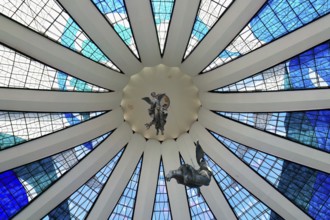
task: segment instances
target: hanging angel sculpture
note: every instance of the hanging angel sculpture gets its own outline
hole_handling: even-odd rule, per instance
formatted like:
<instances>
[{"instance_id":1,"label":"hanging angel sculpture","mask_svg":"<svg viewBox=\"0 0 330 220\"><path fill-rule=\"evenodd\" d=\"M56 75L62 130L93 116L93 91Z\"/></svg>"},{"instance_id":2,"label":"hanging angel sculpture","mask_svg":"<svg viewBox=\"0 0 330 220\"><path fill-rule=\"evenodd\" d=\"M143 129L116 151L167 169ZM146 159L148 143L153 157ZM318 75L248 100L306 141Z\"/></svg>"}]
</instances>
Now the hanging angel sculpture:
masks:
<instances>
[{"instance_id":1,"label":"hanging angel sculpture","mask_svg":"<svg viewBox=\"0 0 330 220\"><path fill-rule=\"evenodd\" d=\"M200 167L197 171L193 166L192 166L188 164L184 164L180 166L177 170L171 170L165 177L168 182L172 179L170 178L175 178L178 184L181 184L187 186L191 188L197 188L198 192L198 195L200 195L200 187L203 186L208 186L211 180L211 178L213 174L211 169L208 165L204 158L205 153L204 152L201 146L198 141L196 142L194 142L194 143L196 147L196 159Z\"/></svg>"},{"instance_id":2,"label":"hanging angel sculpture","mask_svg":"<svg viewBox=\"0 0 330 220\"><path fill-rule=\"evenodd\" d=\"M151 98L147 97L141 98L145 101L151 106L148 110L149 116L152 117L152 121L148 123L144 124L148 130L152 125L154 125L156 130L156 134L158 135L160 131L163 136L164 134L164 127L166 123L166 119L168 114L167 110L170 106L170 102L169 98L166 94L162 93L163 94L157 94L154 92L151 93Z\"/></svg>"}]
</instances>

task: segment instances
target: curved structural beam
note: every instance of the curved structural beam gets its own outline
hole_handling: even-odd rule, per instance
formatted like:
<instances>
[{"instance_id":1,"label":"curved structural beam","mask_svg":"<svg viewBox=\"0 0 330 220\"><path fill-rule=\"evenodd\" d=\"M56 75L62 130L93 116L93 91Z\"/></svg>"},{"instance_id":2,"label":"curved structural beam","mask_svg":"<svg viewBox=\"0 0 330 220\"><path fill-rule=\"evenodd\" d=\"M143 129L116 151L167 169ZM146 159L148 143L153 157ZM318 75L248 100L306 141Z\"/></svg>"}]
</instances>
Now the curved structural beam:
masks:
<instances>
[{"instance_id":1,"label":"curved structural beam","mask_svg":"<svg viewBox=\"0 0 330 220\"><path fill-rule=\"evenodd\" d=\"M83 184L87 181L104 166L110 161L130 139L132 133L130 127L126 124L122 124L116 131L88 156L78 164L69 171L67 175L65 175L55 183L52 187L47 190L42 194L33 202L19 213L14 219L18 220L21 219L23 220L28 219L40 219L48 213L75 191Z\"/></svg>"},{"instance_id":2,"label":"curved structural beam","mask_svg":"<svg viewBox=\"0 0 330 220\"><path fill-rule=\"evenodd\" d=\"M256 129L242 124L217 115L203 108L199 111L199 121L206 128L224 136L237 142L246 144L248 146L272 155L297 163L305 165L325 172L330 173L330 154L310 147L305 146L271 134Z\"/></svg>"},{"instance_id":3,"label":"curved structural beam","mask_svg":"<svg viewBox=\"0 0 330 220\"><path fill-rule=\"evenodd\" d=\"M213 216L217 219L236 219L236 218L232 210L224 196L219 189L218 185L216 183L213 178L211 181L209 186L205 186L201 187L201 192L207 203L210 208L215 216ZM196 152L196 148L193 142L198 140L192 140L192 135L188 134L183 134L178 138L177 143L179 147L181 155L188 165L190 161L193 161L193 165L197 170Z\"/></svg>"},{"instance_id":4,"label":"curved structural beam","mask_svg":"<svg viewBox=\"0 0 330 220\"><path fill-rule=\"evenodd\" d=\"M142 0L138 1L134 0L126 1L125 0L127 11L129 15L131 27L133 31L134 35L135 41L137 45L140 57L143 65L146 66L153 66L157 65L161 63L161 59L159 47L158 39L151 7L151 3L150 0Z\"/></svg>"},{"instance_id":5,"label":"curved structural beam","mask_svg":"<svg viewBox=\"0 0 330 220\"><path fill-rule=\"evenodd\" d=\"M289 111L314 110L315 109L325 109L330 108L330 93L328 89L322 89L318 90L301 90L291 91L269 92L243 93L205 93L207 92L200 93L200 99L204 108L217 111L242 112L266 112Z\"/></svg>"},{"instance_id":6,"label":"curved structural beam","mask_svg":"<svg viewBox=\"0 0 330 220\"><path fill-rule=\"evenodd\" d=\"M120 107L120 103L122 96L121 92L97 93L73 92L45 91L36 90L14 89L10 89L0 88L0 109L3 110L16 111L39 112L80 112L103 111L110 110L114 108Z\"/></svg>"},{"instance_id":7,"label":"curved structural beam","mask_svg":"<svg viewBox=\"0 0 330 220\"><path fill-rule=\"evenodd\" d=\"M238 1L235 1L228 9L221 18L210 31L190 55L186 59L183 63L181 67L182 71L188 74L192 75L196 75L200 72L211 62L215 59L218 55L235 37L239 32L255 14L265 2L265 0L242 0Z\"/></svg>"},{"instance_id":8,"label":"curved structural beam","mask_svg":"<svg viewBox=\"0 0 330 220\"><path fill-rule=\"evenodd\" d=\"M139 61L130 50L103 16L94 5L92 1L70 0L58 0L64 7L68 12L76 21L80 26L111 60L115 65L125 73L129 75L134 74L138 72L142 69L142 65Z\"/></svg>"},{"instance_id":9,"label":"curved structural beam","mask_svg":"<svg viewBox=\"0 0 330 220\"><path fill-rule=\"evenodd\" d=\"M167 187L172 217L174 219L190 219L189 210L185 189L183 185L178 185L174 179L166 183ZM162 143L162 147L161 149L165 175L171 170L175 170L180 167L179 153L177 145L174 140L167 140Z\"/></svg>"},{"instance_id":10,"label":"curved structural beam","mask_svg":"<svg viewBox=\"0 0 330 220\"><path fill-rule=\"evenodd\" d=\"M167 39L165 46L164 54L163 59L163 63L168 66L175 67L179 66L184 55L188 42L190 38L192 29L194 24L200 1L196 0L181 0L179 1L175 1L174 7L172 15L171 21L168 32Z\"/></svg>"},{"instance_id":11,"label":"curved structural beam","mask_svg":"<svg viewBox=\"0 0 330 220\"><path fill-rule=\"evenodd\" d=\"M74 147L91 140L108 132L116 128L123 123L122 109L118 108L117 109L93 119L90 120L77 125L28 142L19 145L2 151L0 151L0 172L8 170L49 156Z\"/></svg>"},{"instance_id":12,"label":"curved structural beam","mask_svg":"<svg viewBox=\"0 0 330 220\"><path fill-rule=\"evenodd\" d=\"M102 192L96 202L87 219L89 220L102 219L108 219L112 211L116 205L126 186L131 177L138 162L143 152L144 147L146 142L142 136L138 134L134 134L130 140L128 145L125 151L112 174L110 178L104 187Z\"/></svg>"},{"instance_id":13,"label":"curved structural beam","mask_svg":"<svg viewBox=\"0 0 330 220\"><path fill-rule=\"evenodd\" d=\"M279 63L313 47L329 39L330 25L329 21L330 15L327 15L287 35L254 51L239 58L234 62L230 62L222 66L204 74L195 77L194 81L201 91L208 91L228 85L262 71L273 66L274 64Z\"/></svg>"},{"instance_id":14,"label":"curved structural beam","mask_svg":"<svg viewBox=\"0 0 330 220\"><path fill-rule=\"evenodd\" d=\"M0 41L4 44L24 54L27 54L33 58L61 71L88 82L110 90L121 90L127 83L129 79L128 77L99 64L62 46L35 32L0 14Z\"/></svg>"},{"instance_id":15,"label":"curved structural beam","mask_svg":"<svg viewBox=\"0 0 330 220\"><path fill-rule=\"evenodd\" d=\"M152 139L147 141L144 151L144 158L142 168L142 172L140 177L140 181L138 191L138 196L136 202L133 219L152 219L152 217L157 186L159 169L161 154L161 146L160 142Z\"/></svg>"},{"instance_id":16,"label":"curved structural beam","mask_svg":"<svg viewBox=\"0 0 330 220\"><path fill-rule=\"evenodd\" d=\"M307 215L300 209L288 200L273 187L257 174L253 171L222 145L206 131L200 123L196 122L193 126L191 130L192 135L199 139L202 146L206 153L223 169L231 176L254 195L282 217L285 219L312 219Z\"/></svg>"}]
</instances>

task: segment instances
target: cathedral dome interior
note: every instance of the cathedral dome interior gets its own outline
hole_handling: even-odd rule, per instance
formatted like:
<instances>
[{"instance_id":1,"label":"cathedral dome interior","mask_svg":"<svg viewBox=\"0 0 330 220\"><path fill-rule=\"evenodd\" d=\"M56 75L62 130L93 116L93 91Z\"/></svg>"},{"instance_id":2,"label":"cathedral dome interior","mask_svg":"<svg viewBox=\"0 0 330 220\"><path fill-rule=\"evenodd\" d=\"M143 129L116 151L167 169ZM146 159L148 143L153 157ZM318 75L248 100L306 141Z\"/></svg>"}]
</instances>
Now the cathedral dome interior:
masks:
<instances>
[{"instance_id":1,"label":"cathedral dome interior","mask_svg":"<svg viewBox=\"0 0 330 220\"><path fill-rule=\"evenodd\" d=\"M1 0L0 8L0 220L15 219L71 220L76 219L151 219L155 220L176 219L275 220L309 219L330 220L330 0ZM168 172L182 168L188 163L192 174L210 173L209 183L197 186L185 182L186 178L169 181ZM197 184L196 176L189 176L190 180Z\"/></svg>"}]
</instances>

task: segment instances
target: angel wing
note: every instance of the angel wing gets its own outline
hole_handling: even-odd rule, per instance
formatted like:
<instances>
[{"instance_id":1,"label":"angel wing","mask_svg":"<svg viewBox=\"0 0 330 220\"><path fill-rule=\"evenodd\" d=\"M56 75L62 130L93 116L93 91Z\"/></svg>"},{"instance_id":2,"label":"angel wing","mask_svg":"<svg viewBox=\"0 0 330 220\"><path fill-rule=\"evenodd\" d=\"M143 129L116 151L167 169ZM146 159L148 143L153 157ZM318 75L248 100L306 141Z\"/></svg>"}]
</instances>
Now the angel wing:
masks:
<instances>
[{"instance_id":1,"label":"angel wing","mask_svg":"<svg viewBox=\"0 0 330 220\"><path fill-rule=\"evenodd\" d=\"M199 141L195 142L194 143L196 147L196 159L199 165L200 165L200 164L204 159L205 152L203 150L200 144L199 145Z\"/></svg>"},{"instance_id":2,"label":"angel wing","mask_svg":"<svg viewBox=\"0 0 330 220\"><path fill-rule=\"evenodd\" d=\"M145 101L149 104L152 105L153 104L150 98L148 97L144 97L141 99Z\"/></svg>"}]
</instances>

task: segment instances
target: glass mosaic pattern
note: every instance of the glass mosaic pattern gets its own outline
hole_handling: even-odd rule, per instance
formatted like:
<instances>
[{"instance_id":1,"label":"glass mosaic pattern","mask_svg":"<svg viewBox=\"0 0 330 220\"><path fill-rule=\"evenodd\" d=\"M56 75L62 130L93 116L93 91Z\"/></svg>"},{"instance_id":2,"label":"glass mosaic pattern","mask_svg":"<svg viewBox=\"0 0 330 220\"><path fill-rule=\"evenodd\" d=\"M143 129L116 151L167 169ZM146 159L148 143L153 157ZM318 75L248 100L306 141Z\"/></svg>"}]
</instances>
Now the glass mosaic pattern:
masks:
<instances>
[{"instance_id":1,"label":"glass mosaic pattern","mask_svg":"<svg viewBox=\"0 0 330 220\"><path fill-rule=\"evenodd\" d=\"M190 39L185 53L184 58L185 59L199 43L220 18L222 15L227 9L234 1L235 0L202 0L200 4L198 12L195 21Z\"/></svg>"},{"instance_id":2,"label":"glass mosaic pattern","mask_svg":"<svg viewBox=\"0 0 330 220\"><path fill-rule=\"evenodd\" d=\"M315 219L326 219L330 214L330 175L326 173L308 168L308 167L285 160L276 157L254 149L233 141L213 132L210 133L241 160L271 184L288 199L297 206ZM273 212L272 215L277 216Z\"/></svg>"},{"instance_id":3,"label":"glass mosaic pattern","mask_svg":"<svg viewBox=\"0 0 330 220\"><path fill-rule=\"evenodd\" d=\"M164 168L162 160L161 159L159 170L157 186L155 198L153 211L152 220L170 220L172 219L170 207L169 200L167 192L166 182L165 177Z\"/></svg>"},{"instance_id":4,"label":"glass mosaic pattern","mask_svg":"<svg viewBox=\"0 0 330 220\"><path fill-rule=\"evenodd\" d=\"M330 152L330 110L314 110L312 111L291 112L269 113L238 113L218 112L218 114L258 129L264 131L277 135L313 148L328 152Z\"/></svg>"},{"instance_id":5,"label":"glass mosaic pattern","mask_svg":"<svg viewBox=\"0 0 330 220\"><path fill-rule=\"evenodd\" d=\"M115 157L91 178L68 198L59 205L46 216L42 219L45 220L51 219L53 220L57 219L60 220L69 218L70 219L86 219L87 215L88 215L90 210L100 194L102 190L112 173L122 155L124 147Z\"/></svg>"},{"instance_id":6,"label":"glass mosaic pattern","mask_svg":"<svg viewBox=\"0 0 330 220\"><path fill-rule=\"evenodd\" d=\"M186 187L185 186L188 199L188 202L190 211L191 219L195 220L202 219L216 219L213 214L205 200L203 196L201 194L199 197L198 192L199 191L195 188L192 188Z\"/></svg>"},{"instance_id":7,"label":"glass mosaic pattern","mask_svg":"<svg viewBox=\"0 0 330 220\"><path fill-rule=\"evenodd\" d=\"M197 188L192 188L185 186L186 190L186 193L188 201L188 207L189 205L191 219L216 219L213 214L205 200L201 193L199 194ZM185 164L184 160L183 159L180 154L180 161L181 165Z\"/></svg>"},{"instance_id":8,"label":"glass mosaic pattern","mask_svg":"<svg viewBox=\"0 0 330 220\"><path fill-rule=\"evenodd\" d=\"M105 139L110 135L108 133L95 139L70 149L46 158L0 173L0 219L7 219L11 218L52 185L56 181L60 178L100 144Z\"/></svg>"},{"instance_id":9,"label":"glass mosaic pattern","mask_svg":"<svg viewBox=\"0 0 330 220\"><path fill-rule=\"evenodd\" d=\"M330 11L330 4L328 0L320 0L316 1L312 0L299 0L295 1L291 0L268 0L255 16L250 21L248 24L240 33L229 45L226 49L221 52L203 71L206 72L216 68L230 61L250 52L283 36L290 33L299 28L329 13Z\"/></svg>"},{"instance_id":10,"label":"glass mosaic pattern","mask_svg":"<svg viewBox=\"0 0 330 220\"><path fill-rule=\"evenodd\" d=\"M315 47L273 67L233 84L214 90L217 92L236 92L259 91L295 90L300 89L325 88L330 88L330 41L328 41Z\"/></svg>"},{"instance_id":11,"label":"glass mosaic pattern","mask_svg":"<svg viewBox=\"0 0 330 220\"><path fill-rule=\"evenodd\" d=\"M168 30L171 19L172 14L175 1L176 0L151 0L151 4L154 17L155 24L156 26L159 43L161 54L163 54L167 35Z\"/></svg>"},{"instance_id":12,"label":"glass mosaic pattern","mask_svg":"<svg viewBox=\"0 0 330 220\"><path fill-rule=\"evenodd\" d=\"M229 204L233 210L238 220L249 219L267 219L274 220L283 219L277 213L275 218L271 213L275 213L271 209L262 202L255 197L242 186L234 179L230 176L210 158L205 154L205 158L213 172L213 176L219 187L223 192L224 195L228 201Z\"/></svg>"},{"instance_id":13,"label":"glass mosaic pattern","mask_svg":"<svg viewBox=\"0 0 330 220\"><path fill-rule=\"evenodd\" d=\"M131 178L126 187L118 202L109 218L110 219L112 220L117 219L132 219L133 217L135 204L140 176L142 164L142 158L141 158L137 165L133 174L132 174Z\"/></svg>"},{"instance_id":14,"label":"glass mosaic pattern","mask_svg":"<svg viewBox=\"0 0 330 220\"><path fill-rule=\"evenodd\" d=\"M49 134L80 123L90 119L103 113L104 112L80 113L34 113L14 112L10 112L0 111L0 151L24 142Z\"/></svg>"},{"instance_id":15,"label":"glass mosaic pattern","mask_svg":"<svg viewBox=\"0 0 330 220\"><path fill-rule=\"evenodd\" d=\"M89 38L60 5L56 0L2 0L0 7L0 13L5 15L27 27L80 54L96 62L100 63L117 71L119 71L118 69L101 51Z\"/></svg>"},{"instance_id":16,"label":"glass mosaic pattern","mask_svg":"<svg viewBox=\"0 0 330 220\"><path fill-rule=\"evenodd\" d=\"M48 90L78 91L81 92L109 92L108 90L92 85L58 70L52 68L30 58L11 49L0 44L0 87L21 88L27 89Z\"/></svg>"},{"instance_id":17,"label":"glass mosaic pattern","mask_svg":"<svg viewBox=\"0 0 330 220\"><path fill-rule=\"evenodd\" d=\"M134 38L133 33L131 28L124 0L91 0L95 5L98 9L106 18L120 37L130 49L137 58L139 58L139 56L136 44Z\"/></svg>"}]
</instances>

